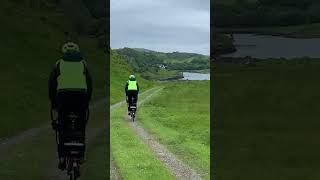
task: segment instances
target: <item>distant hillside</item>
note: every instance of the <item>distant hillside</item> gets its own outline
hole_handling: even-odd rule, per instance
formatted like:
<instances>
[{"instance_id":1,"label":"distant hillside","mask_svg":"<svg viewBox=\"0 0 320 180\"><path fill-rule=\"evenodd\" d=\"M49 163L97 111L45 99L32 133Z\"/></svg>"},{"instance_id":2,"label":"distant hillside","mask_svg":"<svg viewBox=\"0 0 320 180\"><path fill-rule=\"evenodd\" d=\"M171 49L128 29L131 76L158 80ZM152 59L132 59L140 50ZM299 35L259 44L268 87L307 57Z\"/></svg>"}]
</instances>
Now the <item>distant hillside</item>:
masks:
<instances>
[{"instance_id":1,"label":"distant hillside","mask_svg":"<svg viewBox=\"0 0 320 180\"><path fill-rule=\"evenodd\" d=\"M194 53L176 52L168 53L158 52L151 50L140 48L132 49L134 48L124 48L120 49L116 49L115 51L134 68L132 69L137 72L156 71L164 68L168 70L192 70L209 69L210 65L209 60L209 56Z\"/></svg>"},{"instance_id":2,"label":"distant hillside","mask_svg":"<svg viewBox=\"0 0 320 180\"><path fill-rule=\"evenodd\" d=\"M143 48L131 48L133 49L141 52L145 52L149 53L154 52L155 54L156 51L151 50Z\"/></svg>"}]
</instances>

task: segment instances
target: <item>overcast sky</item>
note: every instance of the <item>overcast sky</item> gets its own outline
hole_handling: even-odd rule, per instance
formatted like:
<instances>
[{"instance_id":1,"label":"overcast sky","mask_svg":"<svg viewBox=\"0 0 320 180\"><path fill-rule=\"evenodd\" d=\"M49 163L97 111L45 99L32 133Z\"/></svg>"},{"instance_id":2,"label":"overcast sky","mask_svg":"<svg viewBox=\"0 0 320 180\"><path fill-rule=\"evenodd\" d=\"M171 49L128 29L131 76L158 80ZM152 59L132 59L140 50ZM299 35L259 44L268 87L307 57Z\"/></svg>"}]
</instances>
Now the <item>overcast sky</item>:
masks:
<instances>
[{"instance_id":1,"label":"overcast sky","mask_svg":"<svg viewBox=\"0 0 320 180\"><path fill-rule=\"evenodd\" d=\"M111 7L111 20L110 24L111 28L111 49L127 47L138 48L143 48L165 52L171 52L175 51L199 53L209 55L210 53L210 0L111 0L110 9Z\"/></svg>"}]
</instances>

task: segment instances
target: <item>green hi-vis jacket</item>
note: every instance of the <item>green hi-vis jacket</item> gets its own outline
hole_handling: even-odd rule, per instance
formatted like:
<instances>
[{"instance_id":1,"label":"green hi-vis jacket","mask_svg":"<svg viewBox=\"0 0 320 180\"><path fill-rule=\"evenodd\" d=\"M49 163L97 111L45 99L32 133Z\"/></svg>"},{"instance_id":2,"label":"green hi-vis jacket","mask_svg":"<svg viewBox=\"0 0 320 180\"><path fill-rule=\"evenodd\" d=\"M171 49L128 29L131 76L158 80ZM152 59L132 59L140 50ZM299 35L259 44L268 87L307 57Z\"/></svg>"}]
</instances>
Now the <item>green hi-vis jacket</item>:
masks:
<instances>
[{"instance_id":1,"label":"green hi-vis jacket","mask_svg":"<svg viewBox=\"0 0 320 180\"><path fill-rule=\"evenodd\" d=\"M139 93L139 86L137 82L138 81L132 81L128 80L125 86L125 92L127 96L128 91L137 91L135 92Z\"/></svg>"},{"instance_id":2,"label":"green hi-vis jacket","mask_svg":"<svg viewBox=\"0 0 320 180\"><path fill-rule=\"evenodd\" d=\"M59 63L60 74L57 78L57 90L87 90L87 86L85 72L85 63L84 61L80 61L76 62L60 60L58 63Z\"/></svg>"},{"instance_id":3,"label":"green hi-vis jacket","mask_svg":"<svg viewBox=\"0 0 320 180\"><path fill-rule=\"evenodd\" d=\"M130 80L126 83L128 83L128 89L126 89L130 91L131 90L136 90L137 92L138 88L137 83L136 81L130 81Z\"/></svg>"},{"instance_id":4,"label":"green hi-vis jacket","mask_svg":"<svg viewBox=\"0 0 320 180\"><path fill-rule=\"evenodd\" d=\"M52 103L55 104L56 94L57 96L58 91L66 90L67 91L84 91L88 94L89 102L92 94L92 81L91 76L88 69L85 61L80 53L65 53L62 59L58 60L53 69L50 75L49 80L49 97Z\"/></svg>"}]
</instances>

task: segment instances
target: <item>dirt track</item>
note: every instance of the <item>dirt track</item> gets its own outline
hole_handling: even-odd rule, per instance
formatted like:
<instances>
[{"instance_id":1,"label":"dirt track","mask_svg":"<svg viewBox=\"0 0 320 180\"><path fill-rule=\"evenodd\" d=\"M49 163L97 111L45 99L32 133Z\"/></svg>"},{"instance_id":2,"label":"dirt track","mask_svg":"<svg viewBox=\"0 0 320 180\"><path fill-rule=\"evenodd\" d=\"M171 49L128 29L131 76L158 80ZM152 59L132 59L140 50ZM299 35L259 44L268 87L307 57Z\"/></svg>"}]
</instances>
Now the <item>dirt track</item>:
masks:
<instances>
[{"instance_id":1,"label":"dirt track","mask_svg":"<svg viewBox=\"0 0 320 180\"><path fill-rule=\"evenodd\" d=\"M129 117L127 117L127 113L125 116L129 124L134 130L135 132L138 136L144 143L148 145L148 146L160 161L170 170L171 174L175 176L177 178L175 179L184 180L200 180L201 178L195 171L181 161L173 154L163 145L156 141L156 139L150 134L139 124L139 120L135 121L136 122L129 121ZM159 88L146 97L141 101L137 104L140 106L145 102L151 99L151 98L162 90L162 88Z\"/></svg>"}]
</instances>

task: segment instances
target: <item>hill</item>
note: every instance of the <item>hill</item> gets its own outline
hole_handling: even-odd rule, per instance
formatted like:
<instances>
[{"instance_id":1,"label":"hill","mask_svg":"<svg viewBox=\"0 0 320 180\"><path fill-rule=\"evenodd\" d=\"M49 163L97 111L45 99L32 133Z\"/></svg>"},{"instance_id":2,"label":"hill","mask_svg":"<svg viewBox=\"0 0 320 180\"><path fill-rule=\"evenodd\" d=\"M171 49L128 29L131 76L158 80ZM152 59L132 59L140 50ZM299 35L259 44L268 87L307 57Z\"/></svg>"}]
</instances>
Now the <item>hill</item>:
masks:
<instances>
[{"instance_id":1,"label":"hill","mask_svg":"<svg viewBox=\"0 0 320 180\"><path fill-rule=\"evenodd\" d=\"M135 72L141 72L152 71L156 72L162 69L173 70L192 70L209 69L210 65L209 61L209 57L204 55L194 53L176 52L167 53L138 48L140 49L125 48L114 50L126 61L132 66Z\"/></svg>"},{"instance_id":2,"label":"hill","mask_svg":"<svg viewBox=\"0 0 320 180\"><path fill-rule=\"evenodd\" d=\"M125 98L124 89L125 84L130 74L134 74L133 69L127 62L120 57L120 55L115 52L116 51L111 50L110 55L110 68L110 80L110 104L113 104L124 99ZM148 81L143 78L138 74L136 74L140 87L142 90L146 89L152 86L153 83L150 81Z\"/></svg>"}]
</instances>

